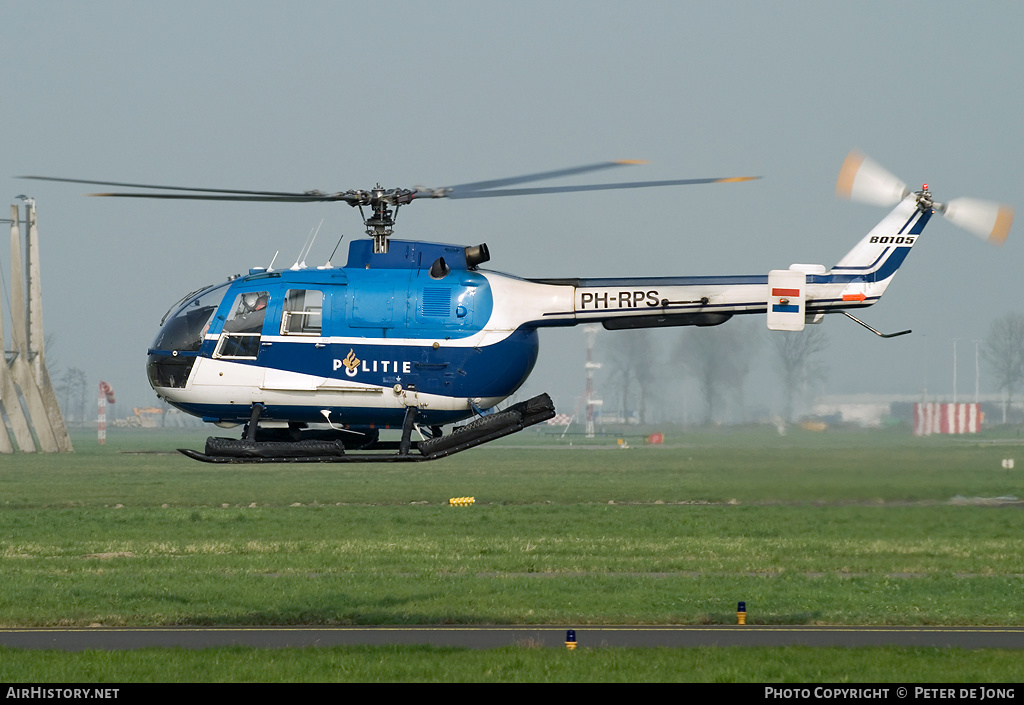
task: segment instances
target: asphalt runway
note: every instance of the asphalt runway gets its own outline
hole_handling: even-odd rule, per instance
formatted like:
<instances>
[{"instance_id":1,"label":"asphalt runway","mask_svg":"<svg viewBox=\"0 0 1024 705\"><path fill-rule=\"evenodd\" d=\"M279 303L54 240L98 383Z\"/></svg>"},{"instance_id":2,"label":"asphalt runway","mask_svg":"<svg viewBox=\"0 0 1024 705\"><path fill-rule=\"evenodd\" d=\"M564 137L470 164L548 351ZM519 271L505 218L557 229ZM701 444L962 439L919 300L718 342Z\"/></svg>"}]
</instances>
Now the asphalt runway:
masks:
<instances>
[{"instance_id":1,"label":"asphalt runway","mask_svg":"<svg viewBox=\"0 0 1024 705\"><path fill-rule=\"evenodd\" d=\"M567 626L426 626L291 627L271 626L266 627L44 628L0 629L0 645L17 648L77 651L88 649L119 650L157 647L206 648L233 645L267 648L355 645L400 645L421 644L482 649L514 645L565 649ZM776 646L852 647L879 646L1024 649L1024 627L868 627L717 625L713 626L611 626L575 628L578 648L625 647Z\"/></svg>"}]
</instances>

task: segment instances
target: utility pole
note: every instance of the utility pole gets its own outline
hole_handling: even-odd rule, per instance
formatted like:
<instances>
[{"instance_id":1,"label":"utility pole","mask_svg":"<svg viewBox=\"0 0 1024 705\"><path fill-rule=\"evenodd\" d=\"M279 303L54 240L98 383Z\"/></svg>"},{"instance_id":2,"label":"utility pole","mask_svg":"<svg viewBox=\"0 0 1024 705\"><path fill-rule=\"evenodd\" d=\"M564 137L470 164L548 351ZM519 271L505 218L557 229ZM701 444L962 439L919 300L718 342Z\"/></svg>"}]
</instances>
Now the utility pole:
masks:
<instances>
[{"instance_id":1,"label":"utility pole","mask_svg":"<svg viewBox=\"0 0 1024 705\"><path fill-rule=\"evenodd\" d=\"M953 396L952 401L955 405L957 402L957 343L959 339L955 338L953 340Z\"/></svg>"},{"instance_id":2,"label":"utility pole","mask_svg":"<svg viewBox=\"0 0 1024 705\"><path fill-rule=\"evenodd\" d=\"M585 366L586 374L586 391L585 395L586 413L586 423L585 436L592 439L595 435L594 416L594 407L603 404L603 401L594 399L593 378L595 369L601 369L601 363L593 362L592 355L596 333L600 329L595 325L588 325L583 328L587 336L587 353Z\"/></svg>"}]
</instances>

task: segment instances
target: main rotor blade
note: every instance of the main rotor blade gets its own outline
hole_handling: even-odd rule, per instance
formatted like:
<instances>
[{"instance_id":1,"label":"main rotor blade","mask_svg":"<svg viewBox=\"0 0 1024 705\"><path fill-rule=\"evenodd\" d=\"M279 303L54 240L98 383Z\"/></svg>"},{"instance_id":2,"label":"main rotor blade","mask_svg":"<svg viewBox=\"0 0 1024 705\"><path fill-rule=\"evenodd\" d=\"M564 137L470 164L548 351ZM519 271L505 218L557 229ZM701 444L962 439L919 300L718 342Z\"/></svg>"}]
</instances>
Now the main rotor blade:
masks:
<instances>
[{"instance_id":1,"label":"main rotor blade","mask_svg":"<svg viewBox=\"0 0 1024 705\"><path fill-rule=\"evenodd\" d=\"M333 201L358 202L358 197L351 194L284 194L279 196L269 195L224 195L137 193L111 193L93 193L85 195L93 197L107 197L184 200L227 201L265 202L329 202Z\"/></svg>"},{"instance_id":2,"label":"main rotor blade","mask_svg":"<svg viewBox=\"0 0 1024 705\"><path fill-rule=\"evenodd\" d=\"M623 166L627 166L647 163L641 160L618 160L556 170L520 176L466 183L446 187L442 190L460 194L465 192L496 188L506 186L574 175ZM453 195L449 197L460 197Z\"/></svg>"},{"instance_id":3,"label":"main rotor blade","mask_svg":"<svg viewBox=\"0 0 1024 705\"><path fill-rule=\"evenodd\" d=\"M505 189L485 191L455 192L445 195L450 198L477 198L564 193L642 188L664 186L739 182L755 180L761 177L734 177L651 181L629 182L553 187L541 187L518 189Z\"/></svg>"},{"instance_id":4,"label":"main rotor blade","mask_svg":"<svg viewBox=\"0 0 1024 705\"><path fill-rule=\"evenodd\" d=\"M746 181L761 177L743 177L700 179L686 179L513 189L497 189L500 187L547 179L569 176L618 167L645 163L640 161L620 160L567 168L514 177L466 183L437 189L419 189L414 191L395 189L340 192L329 194L318 191L296 192L261 191L173 186L38 176L23 176L19 178L47 181L181 192L177 193L111 192L88 194L99 197L136 198L184 200L267 202L346 202L352 205L382 203L398 206L419 198L470 198L567 193L606 190Z\"/></svg>"},{"instance_id":5,"label":"main rotor blade","mask_svg":"<svg viewBox=\"0 0 1024 705\"><path fill-rule=\"evenodd\" d=\"M308 196L309 194L290 192L262 191L222 189L186 187L177 186L155 185L105 181L40 176L21 176L16 178L69 183L77 183L91 185L100 185L132 188L209 193L232 194L260 196L274 196L291 197ZM131 194L94 194L109 196L131 196ZM158 197L144 194L134 194L135 197Z\"/></svg>"}]
</instances>

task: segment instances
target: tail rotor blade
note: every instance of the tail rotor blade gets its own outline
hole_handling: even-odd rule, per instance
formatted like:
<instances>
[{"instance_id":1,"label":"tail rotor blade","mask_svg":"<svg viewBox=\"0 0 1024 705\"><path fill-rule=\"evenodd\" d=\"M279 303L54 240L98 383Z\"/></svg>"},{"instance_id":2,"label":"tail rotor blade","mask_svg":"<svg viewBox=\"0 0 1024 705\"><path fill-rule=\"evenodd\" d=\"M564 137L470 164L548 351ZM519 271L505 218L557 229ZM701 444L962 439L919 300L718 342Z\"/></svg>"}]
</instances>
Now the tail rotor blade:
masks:
<instances>
[{"instance_id":1,"label":"tail rotor blade","mask_svg":"<svg viewBox=\"0 0 1024 705\"><path fill-rule=\"evenodd\" d=\"M869 158L856 150L850 152L841 168L836 187L837 195L843 198L883 206L889 206L899 202L909 193L906 184Z\"/></svg>"},{"instance_id":2,"label":"tail rotor blade","mask_svg":"<svg viewBox=\"0 0 1024 705\"><path fill-rule=\"evenodd\" d=\"M993 245L1003 245L1012 224L1014 212L1011 207L999 203L971 198L955 198L945 204L943 212L947 220Z\"/></svg>"}]
</instances>

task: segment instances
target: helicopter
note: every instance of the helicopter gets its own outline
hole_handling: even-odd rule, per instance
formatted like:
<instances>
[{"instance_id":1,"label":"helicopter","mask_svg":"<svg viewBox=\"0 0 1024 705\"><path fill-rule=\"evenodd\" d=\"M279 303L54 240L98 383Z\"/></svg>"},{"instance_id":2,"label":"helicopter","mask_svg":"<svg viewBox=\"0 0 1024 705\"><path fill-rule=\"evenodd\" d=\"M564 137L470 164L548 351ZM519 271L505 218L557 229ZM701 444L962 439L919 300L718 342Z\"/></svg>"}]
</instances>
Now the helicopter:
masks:
<instances>
[{"instance_id":1,"label":"helicopter","mask_svg":"<svg viewBox=\"0 0 1024 705\"><path fill-rule=\"evenodd\" d=\"M526 380L538 358L540 329L599 322L608 331L673 326L717 326L738 315L765 314L769 330L796 331L840 313L885 339L911 332L881 333L849 312L877 304L935 211L990 243L1001 244L1010 229L1014 211L1002 204L965 198L936 202L926 184L916 191L856 150L843 163L836 186L838 196L894 208L833 267L804 263L755 275L526 279L481 268L491 258L487 245L466 246L392 238L398 209L419 200L499 197L751 181L759 177L734 177L509 188L532 182L628 166L639 162L615 161L439 188L375 188L332 193L226 190L31 176L25 178L130 188L134 191L89 194L102 197L275 202L343 202L359 209L369 238L351 241L346 265L263 267L187 294L169 309L147 354L148 380L158 396L176 408L222 427L242 427L241 438L209 437L204 450L178 449L189 458L212 463L275 462L417 462L442 458L519 431L556 415L547 393L498 409ZM381 428L402 429L399 441L381 439Z\"/></svg>"}]
</instances>

